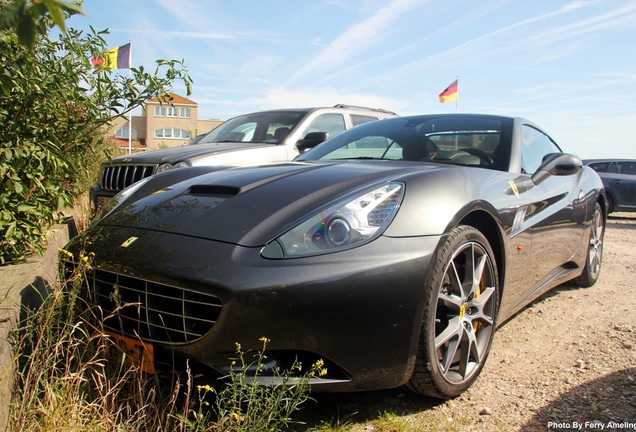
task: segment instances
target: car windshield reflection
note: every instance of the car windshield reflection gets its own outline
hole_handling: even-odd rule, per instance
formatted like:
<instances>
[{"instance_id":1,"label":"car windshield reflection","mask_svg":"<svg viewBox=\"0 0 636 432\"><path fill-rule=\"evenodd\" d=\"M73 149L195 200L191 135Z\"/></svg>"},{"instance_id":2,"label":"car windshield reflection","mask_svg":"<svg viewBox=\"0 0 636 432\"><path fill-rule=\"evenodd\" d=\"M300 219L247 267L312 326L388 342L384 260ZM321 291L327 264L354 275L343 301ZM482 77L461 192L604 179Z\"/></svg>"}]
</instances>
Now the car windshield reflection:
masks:
<instances>
[{"instance_id":1,"label":"car windshield reflection","mask_svg":"<svg viewBox=\"0 0 636 432\"><path fill-rule=\"evenodd\" d=\"M432 162L484 167L505 170L510 147L509 140L504 132L504 126L500 120L487 118L472 119L468 123L461 115L451 119L426 116L421 118L398 118L363 125L341 134L301 156L298 160L307 160L380 159L401 160L421 162Z\"/></svg>"}]
</instances>

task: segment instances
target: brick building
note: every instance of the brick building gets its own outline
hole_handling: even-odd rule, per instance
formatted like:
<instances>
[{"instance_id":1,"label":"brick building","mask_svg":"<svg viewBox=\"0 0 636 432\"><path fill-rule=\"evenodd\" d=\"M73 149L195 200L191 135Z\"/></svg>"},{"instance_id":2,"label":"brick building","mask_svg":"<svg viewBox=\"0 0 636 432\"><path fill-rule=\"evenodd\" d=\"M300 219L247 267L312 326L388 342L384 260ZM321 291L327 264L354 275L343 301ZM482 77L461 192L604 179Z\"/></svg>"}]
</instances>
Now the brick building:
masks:
<instances>
[{"instance_id":1,"label":"brick building","mask_svg":"<svg viewBox=\"0 0 636 432\"><path fill-rule=\"evenodd\" d=\"M148 101L140 116L132 116L132 143L133 151L155 150L161 148L180 146L188 143L197 135L208 131L218 126L223 121L216 119L203 120L198 118L198 103L173 93L169 93L172 99L168 102L161 103L156 98ZM118 118L112 123L109 133L122 147L128 147L128 137L129 131L128 118Z\"/></svg>"}]
</instances>

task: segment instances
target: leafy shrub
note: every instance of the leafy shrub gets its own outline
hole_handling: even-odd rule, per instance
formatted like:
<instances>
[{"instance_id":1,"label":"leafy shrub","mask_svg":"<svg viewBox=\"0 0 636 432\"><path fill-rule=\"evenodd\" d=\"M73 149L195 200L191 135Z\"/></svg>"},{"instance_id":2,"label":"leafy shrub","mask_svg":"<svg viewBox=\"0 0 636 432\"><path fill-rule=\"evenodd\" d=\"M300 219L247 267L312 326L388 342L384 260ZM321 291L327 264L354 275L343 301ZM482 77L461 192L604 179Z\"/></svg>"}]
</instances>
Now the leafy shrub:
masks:
<instances>
[{"instance_id":1,"label":"leafy shrub","mask_svg":"<svg viewBox=\"0 0 636 432\"><path fill-rule=\"evenodd\" d=\"M105 156L103 130L115 118L143 105L148 99L156 97L163 98L170 90L172 81L182 80L190 93L191 79L181 61L158 60L154 73L146 72L143 67L131 69L131 76L126 76L107 70L94 70L90 62L91 57L106 50L105 33L92 30L87 34L70 28L55 41L46 34L52 29L51 21L43 19L44 33L35 37L33 49L20 44L17 33L0 29L0 122L3 126L0 130L0 264L23 259L26 253L42 251L45 231L58 217L65 208L72 205L74 198L87 191L96 173L95 161L101 161ZM0 16L5 12L0 5Z\"/></svg>"}]
</instances>

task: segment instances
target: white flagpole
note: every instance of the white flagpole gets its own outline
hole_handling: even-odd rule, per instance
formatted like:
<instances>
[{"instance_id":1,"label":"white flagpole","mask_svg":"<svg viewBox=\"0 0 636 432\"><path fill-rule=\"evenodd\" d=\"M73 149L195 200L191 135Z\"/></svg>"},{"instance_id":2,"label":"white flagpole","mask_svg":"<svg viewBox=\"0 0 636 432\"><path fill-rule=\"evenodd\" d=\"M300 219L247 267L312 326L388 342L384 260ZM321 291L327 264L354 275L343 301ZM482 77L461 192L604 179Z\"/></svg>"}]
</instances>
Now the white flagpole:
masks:
<instances>
[{"instance_id":1,"label":"white flagpole","mask_svg":"<svg viewBox=\"0 0 636 432\"><path fill-rule=\"evenodd\" d=\"M132 154L132 109L128 114L128 121L129 125L128 130L128 154ZM129 56L128 63L129 74L129 78L132 78L131 66L132 64L131 60L132 58L132 43L130 42Z\"/></svg>"},{"instance_id":2,"label":"white flagpole","mask_svg":"<svg viewBox=\"0 0 636 432\"><path fill-rule=\"evenodd\" d=\"M457 98L455 99L456 101L456 114L459 110L459 76L457 76Z\"/></svg>"}]
</instances>

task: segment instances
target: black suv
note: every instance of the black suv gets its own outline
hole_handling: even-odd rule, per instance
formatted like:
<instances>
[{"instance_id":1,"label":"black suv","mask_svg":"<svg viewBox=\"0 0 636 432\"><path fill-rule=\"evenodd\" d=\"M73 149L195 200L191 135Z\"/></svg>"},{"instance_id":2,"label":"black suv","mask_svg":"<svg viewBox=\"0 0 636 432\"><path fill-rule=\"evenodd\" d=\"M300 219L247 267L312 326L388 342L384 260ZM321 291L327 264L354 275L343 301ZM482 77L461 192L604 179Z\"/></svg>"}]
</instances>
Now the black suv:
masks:
<instances>
[{"instance_id":1,"label":"black suv","mask_svg":"<svg viewBox=\"0 0 636 432\"><path fill-rule=\"evenodd\" d=\"M398 116L394 112L378 109L338 104L333 107L287 109L264 111L238 116L225 122L210 132L196 144L151 151L118 157L102 163L98 184L93 186L90 191L91 208L97 209L124 188L148 176L171 169L189 166L219 166L223 167L242 166L290 161L304 151L337 134L354 126L371 121Z\"/></svg>"},{"instance_id":2,"label":"black suv","mask_svg":"<svg viewBox=\"0 0 636 432\"><path fill-rule=\"evenodd\" d=\"M624 159L591 159L582 161L584 164L588 165L596 171L602 179L606 192L608 200L608 213L619 211L628 212L636 212L636 160Z\"/></svg>"}]
</instances>

